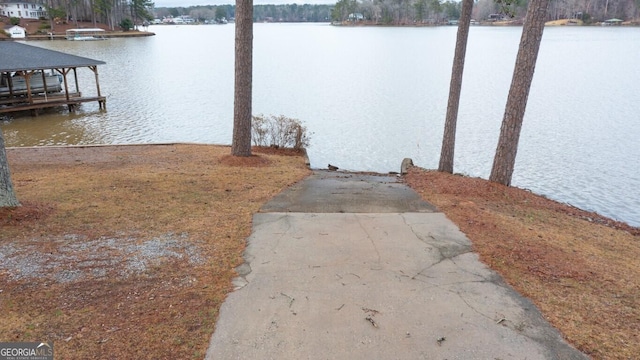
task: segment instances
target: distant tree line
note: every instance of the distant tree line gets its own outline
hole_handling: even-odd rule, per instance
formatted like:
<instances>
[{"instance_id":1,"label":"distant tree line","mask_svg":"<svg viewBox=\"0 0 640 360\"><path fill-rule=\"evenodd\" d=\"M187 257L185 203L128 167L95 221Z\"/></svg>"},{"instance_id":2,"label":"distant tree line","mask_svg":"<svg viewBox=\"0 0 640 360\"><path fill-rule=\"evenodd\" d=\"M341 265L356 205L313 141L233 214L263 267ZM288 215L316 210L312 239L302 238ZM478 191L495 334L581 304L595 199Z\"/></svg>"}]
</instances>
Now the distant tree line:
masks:
<instances>
[{"instance_id":1,"label":"distant tree line","mask_svg":"<svg viewBox=\"0 0 640 360\"><path fill-rule=\"evenodd\" d=\"M365 21L371 23L388 25L436 24L451 20L457 20L460 16L462 2L455 0L340 0L334 5L287 4L283 5L253 5L253 21L258 22L350 22ZM152 0L39 0L47 9L51 21L72 23L82 21L107 24L110 29L129 23L140 24L155 18L188 15L200 22L223 18L230 19L235 18L235 5L215 5L180 7L165 7L153 8ZM639 19L640 0L552 0L547 11L547 20L568 19L581 19L588 23L614 18L625 20ZM474 3L472 18L478 21L494 19L497 14L520 19L524 17L529 0L478 0Z\"/></svg>"},{"instance_id":2,"label":"distant tree line","mask_svg":"<svg viewBox=\"0 0 640 360\"><path fill-rule=\"evenodd\" d=\"M436 0L364 0L360 1L354 0L340 0L335 5L332 12L332 20L336 22L353 21L353 22L364 21L380 24L395 25L409 25L417 23L438 23L444 20L451 19L458 19L460 15L461 4L457 1L447 0L443 2Z\"/></svg>"},{"instance_id":3,"label":"distant tree line","mask_svg":"<svg viewBox=\"0 0 640 360\"><path fill-rule=\"evenodd\" d=\"M437 24L451 20L456 20L460 17L462 2L455 0L340 0L334 5L299 5L295 4L279 5L253 5L253 21L258 22L322 22L333 21L338 22L361 21L378 24L390 25ZM579 19L588 23L602 21L612 18L627 20L637 19L640 15L640 0L552 0L547 13L547 20L568 19ZM503 18L523 19L529 0L479 0L474 3L472 18L478 21L488 21ZM154 12L157 17L188 15L201 22L220 18L223 14L226 19L235 18L235 5L209 5L205 6L175 7L156 8Z\"/></svg>"},{"instance_id":4,"label":"distant tree line","mask_svg":"<svg viewBox=\"0 0 640 360\"><path fill-rule=\"evenodd\" d=\"M216 6L212 5L197 5L199 6L181 7L158 7L154 9L155 18L162 19L168 17L189 16L199 22L203 22L207 20L212 20L224 18L229 19L235 18L235 5L220 5Z\"/></svg>"},{"instance_id":5,"label":"distant tree line","mask_svg":"<svg viewBox=\"0 0 640 360\"><path fill-rule=\"evenodd\" d=\"M333 7L331 15L332 20L338 22L361 21L379 24L398 25L427 24L435 24L450 20L459 20L462 5L461 1L447 0L443 1L437 0L340 0ZM579 19L588 23L602 21L613 18L618 18L624 20L633 20L639 18L640 0L552 0L547 10L547 20L570 19ZM522 19L525 15L528 4L528 0L479 0L474 3L472 18L478 21L496 20L500 17Z\"/></svg>"},{"instance_id":6,"label":"distant tree line","mask_svg":"<svg viewBox=\"0 0 640 360\"><path fill-rule=\"evenodd\" d=\"M329 22L331 19L331 10L334 5L308 5L287 4L285 5L253 5L253 22ZM205 6L175 7L159 7L154 10L155 16L160 19L171 16L174 17L187 15L200 22L217 19L224 17L227 19L235 19L236 5L207 5Z\"/></svg>"},{"instance_id":7,"label":"distant tree line","mask_svg":"<svg viewBox=\"0 0 640 360\"><path fill-rule=\"evenodd\" d=\"M66 22L66 23L91 22L94 24L103 23L113 30L122 23L128 23L139 24L153 18L152 13L153 4L151 0L41 0L40 2L46 7L52 29L55 23Z\"/></svg>"},{"instance_id":8,"label":"distant tree line","mask_svg":"<svg viewBox=\"0 0 640 360\"><path fill-rule=\"evenodd\" d=\"M302 5L292 4L286 5L254 5L254 21L259 22L267 21L288 22L328 22L331 18L331 11L332 5L312 5L306 4Z\"/></svg>"}]
</instances>

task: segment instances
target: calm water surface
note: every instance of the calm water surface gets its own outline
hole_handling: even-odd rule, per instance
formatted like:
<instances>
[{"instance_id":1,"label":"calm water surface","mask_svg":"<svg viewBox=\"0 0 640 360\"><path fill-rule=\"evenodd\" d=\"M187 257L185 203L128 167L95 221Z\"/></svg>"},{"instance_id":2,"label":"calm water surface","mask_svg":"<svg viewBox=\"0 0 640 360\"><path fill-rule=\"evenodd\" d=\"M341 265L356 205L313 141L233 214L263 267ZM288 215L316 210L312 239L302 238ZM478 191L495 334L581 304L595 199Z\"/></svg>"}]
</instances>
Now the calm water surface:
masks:
<instances>
[{"instance_id":1,"label":"calm water surface","mask_svg":"<svg viewBox=\"0 0 640 360\"><path fill-rule=\"evenodd\" d=\"M256 24L254 28L254 114L281 114L303 120L313 135L309 155L313 167L322 168L330 163L349 170L398 171L401 159L410 156L419 167L437 168L445 115L456 28L343 28L320 24ZM640 226L640 100L640 67L636 66L640 53L640 28L574 28L546 28L523 126L513 184L567 203ZM107 65L99 67L101 88L107 96L107 112L99 112L96 104L84 104L76 115L54 110L40 117L7 118L1 124L8 146L25 146L67 144L193 142L229 144L232 130L234 25L220 26L157 26L151 28L158 36L97 42L44 41L30 44L106 61ZM489 176L518 45L521 28L473 27L470 33L458 124L455 171L485 178ZM91 71L79 71L83 93L94 91Z\"/></svg>"}]
</instances>

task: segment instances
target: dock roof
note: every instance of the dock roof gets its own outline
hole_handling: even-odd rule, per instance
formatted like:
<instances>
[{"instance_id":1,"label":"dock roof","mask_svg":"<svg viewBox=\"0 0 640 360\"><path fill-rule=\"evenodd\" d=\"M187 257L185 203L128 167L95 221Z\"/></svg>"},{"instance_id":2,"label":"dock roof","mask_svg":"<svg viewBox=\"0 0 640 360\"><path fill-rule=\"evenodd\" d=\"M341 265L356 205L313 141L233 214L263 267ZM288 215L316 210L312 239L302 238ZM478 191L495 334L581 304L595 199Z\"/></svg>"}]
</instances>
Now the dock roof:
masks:
<instances>
[{"instance_id":1,"label":"dock roof","mask_svg":"<svg viewBox=\"0 0 640 360\"><path fill-rule=\"evenodd\" d=\"M88 58L67 54L60 52L19 43L12 41L0 41L0 72L27 70L41 70L55 68L61 68L84 67L107 64L105 62Z\"/></svg>"}]
</instances>

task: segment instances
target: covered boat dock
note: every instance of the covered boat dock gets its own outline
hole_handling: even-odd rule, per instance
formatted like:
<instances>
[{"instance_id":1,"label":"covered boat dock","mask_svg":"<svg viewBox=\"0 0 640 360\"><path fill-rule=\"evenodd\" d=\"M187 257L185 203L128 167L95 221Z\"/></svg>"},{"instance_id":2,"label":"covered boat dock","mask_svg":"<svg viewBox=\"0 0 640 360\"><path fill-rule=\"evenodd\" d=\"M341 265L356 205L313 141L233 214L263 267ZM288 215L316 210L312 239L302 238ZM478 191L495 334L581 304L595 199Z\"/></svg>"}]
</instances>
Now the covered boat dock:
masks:
<instances>
[{"instance_id":1,"label":"covered boat dock","mask_svg":"<svg viewBox=\"0 0 640 360\"><path fill-rule=\"evenodd\" d=\"M98 102L100 110L106 110L106 97L101 95L97 66L105 64L105 62L23 44L11 41L0 41L0 113L23 111L30 111L36 116L39 109L51 107L66 106L71 111L84 102ZM90 69L95 75L96 94L91 96L82 96L78 82L77 69L84 67Z\"/></svg>"}]
</instances>

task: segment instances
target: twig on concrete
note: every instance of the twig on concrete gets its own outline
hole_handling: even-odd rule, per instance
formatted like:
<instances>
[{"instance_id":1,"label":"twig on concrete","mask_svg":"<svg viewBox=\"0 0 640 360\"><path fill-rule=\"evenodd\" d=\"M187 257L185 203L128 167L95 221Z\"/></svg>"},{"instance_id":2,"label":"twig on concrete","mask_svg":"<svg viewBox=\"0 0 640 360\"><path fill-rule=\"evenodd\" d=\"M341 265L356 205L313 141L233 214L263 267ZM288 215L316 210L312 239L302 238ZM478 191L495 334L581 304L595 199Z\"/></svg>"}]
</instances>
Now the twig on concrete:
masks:
<instances>
[{"instance_id":1,"label":"twig on concrete","mask_svg":"<svg viewBox=\"0 0 640 360\"><path fill-rule=\"evenodd\" d=\"M288 295L281 292L280 294L283 296L284 296L290 299L289 306L290 309L292 305L295 300L296 299Z\"/></svg>"},{"instance_id":2,"label":"twig on concrete","mask_svg":"<svg viewBox=\"0 0 640 360\"><path fill-rule=\"evenodd\" d=\"M377 323L375 321L371 316L367 316L365 319L371 323L375 328L378 328L379 327Z\"/></svg>"}]
</instances>

